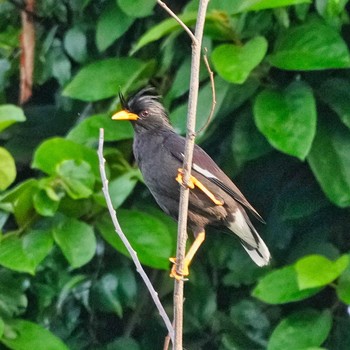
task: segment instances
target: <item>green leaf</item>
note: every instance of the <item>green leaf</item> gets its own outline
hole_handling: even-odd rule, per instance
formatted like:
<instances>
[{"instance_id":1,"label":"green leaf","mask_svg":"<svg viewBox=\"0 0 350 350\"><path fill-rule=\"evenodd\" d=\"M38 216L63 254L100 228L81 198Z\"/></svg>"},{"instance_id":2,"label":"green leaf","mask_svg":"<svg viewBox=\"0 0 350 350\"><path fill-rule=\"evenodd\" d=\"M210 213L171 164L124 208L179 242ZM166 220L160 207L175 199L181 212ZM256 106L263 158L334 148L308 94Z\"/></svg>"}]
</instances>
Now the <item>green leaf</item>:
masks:
<instances>
[{"instance_id":1,"label":"green leaf","mask_svg":"<svg viewBox=\"0 0 350 350\"><path fill-rule=\"evenodd\" d=\"M141 346L132 338L124 337L118 337L117 339L112 342L108 344L107 345L105 349L106 350L126 350L124 349L133 350L141 350Z\"/></svg>"},{"instance_id":2,"label":"green leaf","mask_svg":"<svg viewBox=\"0 0 350 350\"><path fill-rule=\"evenodd\" d=\"M59 206L59 200L52 199L48 194L48 190L40 189L34 194L33 199L33 204L36 211L38 213L43 216L54 216Z\"/></svg>"},{"instance_id":3,"label":"green leaf","mask_svg":"<svg viewBox=\"0 0 350 350\"><path fill-rule=\"evenodd\" d=\"M55 241L60 247L65 257L73 268L77 268L83 266L91 260L95 254L96 248L96 239L92 227L84 222L71 218L63 218L53 231L53 236Z\"/></svg>"},{"instance_id":4,"label":"green leaf","mask_svg":"<svg viewBox=\"0 0 350 350\"><path fill-rule=\"evenodd\" d=\"M35 263L35 266L38 266L50 252L53 246L53 238L51 232L44 230L32 229L24 235L22 244L24 253L28 256L29 259Z\"/></svg>"},{"instance_id":5,"label":"green leaf","mask_svg":"<svg viewBox=\"0 0 350 350\"><path fill-rule=\"evenodd\" d=\"M182 29L178 22L171 18L169 18L150 28L146 33L142 35L136 44L133 48L131 54L133 54L140 49L148 44L157 40L175 31L181 31ZM197 16L197 12L190 12L180 15L179 17L188 27L196 23Z\"/></svg>"},{"instance_id":6,"label":"green leaf","mask_svg":"<svg viewBox=\"0 0 350 350\"><path fill-rule=\"evenodd\" d=\"M153 69L153 62L143 62L137 59L124 57L122 58L113 58L97 61L82 68L69 84L66 87L63 92L63 95L68 97L90 102L96 101L108 98L116 95L120 89L127 90L132 86L138 87L143 83L143 79L147 78Z\"/></svg>"},{"instance_id":7,"label":"green leaf","mask_svg":"<svg viewBox=\"0 0 350 350\"><path fill-rule=\"evenodd\" d=\"M316 107L314 97L312 91L309 86L301 82L292 82L284 91L270 90L263 90L257 97L254 106L254 115L256 124L258 128L266 137L272 146L281 151L290 155L295 156L302 160L308 155L316 132Z\"/></svg>"},{"instance_id":8,"label":"green leaf","mask_svg":"<svg viewBox=\"0 0 350 350\"><path fill-rule=\"evenodd\" d=\"M169 269L169 257L174 254L175 250L173 240L170 236L171 232L168 227L162 221L151 215L141 212L133 210L125 210L119 209L117 214L120 224L132 247L137 253L141 263L151 267L165 270ZM98 228L103 238L116 249L123 254L129 257L128 253L112 224L110 217L107 214L98 224Z\"/></svg>"},{"instance_id":9,"label":"green leaf","mask_svg":"<svg viewBox=\"0 0 350 350\"><path fill-rule=\"evenodd\" d=\"M297 273L298 285L301 290L312 288L325 286L329 284L339 277L349 264L349 256L345 255L340 258L334 262L330 260L323 256L317 255L312 255L303 258L297 261L295 265L295 269Z\"/></svg>"},{"instance_id":10,"label":"green leaf","mask_svg":"<svg viewBox=\"0 0 350 350\"><path fill-rule=\"evenodd\" d=\"M277 41L274 52L270 57L270 61L272 65L282 69L291 70L316 70L340 68L346 68L350 67L350 55L346 44L338 32L332 27L320 21L310 21L310 22L290 29L283 33Z\"/></svg>"},{"instance_id":11,"label":"green leaf","mask_svg":"<svg viewBox=\"0 0 350 350\"><path fill-rule=\"evenodd\" d=\"M5 326L5 324L2 318L0 318L0 340L2 337L4 332Z\"/></svg>"},{"instance_id":12,"label":"green leaf","mask_svg":"<svg viewBox=\"0 0 350 350\"><path fill-rule=\"evenodd\" d=\"M50 232L42 230L32 230L26 234L24 238L9 238L8 242L4 240L4 247L1 248L2 242L0 248L2 256L1 259L1 264L13 270L24 272L28 272L34 275L37 268L50 252L53 245L53 240ZM14 260L12 255L15 254L15 249L18 252L16 258L18 261Z\"/></svg>"},{"instance_id":13,"label":"green leaf","mask_svg":"<svg viewBox=\"0 0 350 350\"><path fill-rule=\"evenodd\" d=\"M215 69L222 78L232 83L241 84L245 82L251 72L263 59L267 51L267 42L265 38L261 36L257 36L249 41L242 46L227 44L220 45L213 50L211 58Z\"/></svg>"},{"instance_id":14,"label":"green leaf","mask_svg":"<svg viewBox=\"0 0 350 350\"><path fill-rule=\"evenodd\" d=\"M280 304L302 300L307 298L315 294L321 290L321 288L315 288L300 290L298 284L297 275L294 266L289 266L275 270L269 273L261 279L253 291L252 295L263 301L272 304Z\"/></svg>"},{"instance_id":15,"label":"green leaf","mask_svg":"<svg viewBox=\"0 0 350 350\"><path fill-rule=\"evenodd\" d=\"M152 14L153 11L152 11L156 3L156 0L135 0L131 1L127 0L117 0L118 4L124 13L131 17L134 17L138 18L142 17L146 17Z\"/></svg>"},{"instance_id":16,"label":"green leaf","mask_svg":"<svg viewBox=\"0 0 350 350\"><path fill-rule=\"evenodd\" d=\"M340 207L350 207L350 130L343 125L334 120L326 120L326 118L321 118L318 123L317 133L307 160L316 178L325 194L332 202Z\"/></svg>"},{"instance_id":17,"label":"green leaf","mask_svg":"<svg viewBox=\"0 0 350 350\"><path fill-rule=\"evenodd\" d=\"M24 312L28 305L28 300L25 293L26 286L25 283L27 276L18 274L8 269L1 269L0 274L0 313L5 319L9 319Z\"/></svg>"},{"instance_id":18,"label":"green leaf","mask_svg":"<svg viewBox=\"0 0 350 350\"><path fill-rule=\"evenodd\" d=\"M5 330L4 335L0 340L0 342L10 349L17 350L26 350L30 349L41 350L69 350L67 346L58 338L49 331L42 327L37 324L24 320L18 319L14 319L6 322Z\"/></svg>"},{"instance_id":19,"label":"green leaf","mask_svg":"<svg viewBox=\"0 0 350 350\"><path fill-rule=\"evenodd\" d=\"M98 50L101 52L107 49L116 40L122 36L128 29L132 24L134 20L133 17L127 16L123 13L117 4L116 0L110 0L105 9L102 13L97 22L96 37L96 42Z\"/></svg>"},{"instance_id":20,"label":"green leaf","mask_svg":"<svg viewBox=\"0 0 350 350\"><path fill-rule=\"evenodd\" d=\"M10 203L12 211L19 226L26 225L32 220L35 213L33 205L33 196L37 193L38 189L38 181L34 179L30 179L21 183L13 189L6 193L0 200L5 203Z\"/></svg>"},{"instance_id":21,"label":"green leaf","mask_svg":"<svg viewBox=\"0 0 350 350\"><path fill-rule=\"evenodd\" d=\"M198 128L202 127L206 123L209 116L209 113L212 102L212 93L211 84L207 83L200 89L198 98L197 121L196 121ZM172 124L176 130L180 133L186 133L186 120L188 104L187 102L177 107L177 108L172 111L170 117ZM215 77L216 97L216 108L212 117L212 122L218 114L224 100L230 89L230 84L225 81L218 76Z\"/></svg>"},{"instance_id":22,"label":"green leaf","mask_svg":"<svg viewBox=\"0 0 350 350\"><path fill-rule=\"evenodd\" d=\"M318 93L323 102L327 104L335 113L337 113L343 123L350 129L350 84L348 80L337 78L332 78L325 81L321 86L318 91Z\"/></svg>"},{"instance_id":23,"label":"green leaf","mask_svg":"<svg viewBox=\"0 0 350 350\"><path fill-rule=\"evenodd\" d=\"M53 51L55 54L53 59L52 68L52 75L57 79L61 86L64 86L70 80L71 76L71 62L67 56L63 49L63 47L58 47Z\"/></svg>"},{"instance_id":24,"label":"green leaf","mask_svg":"<svg viewBox=\"0 0 350 350\"><path fill-rule=\"evenodd\" d=\"M85 119L71 130L66 137L68 139L81 144L88 145L95 145L99 137L99 129L102 128L104 129L104 141L118 141L127 139L131 139L133 136L133 130L131 124L127 122L119 122L113 121L109 115L105 114L100 114L89 117Z\"/></svg>"},{"instance_id":25,"label":"green leaf","mask_svg":"<svg viewBox=\"0 0 350 350\"><path fill-rule=\"evenodd\" d=\"M34 275L36 266L38 265L37 261L32 260L27 254L23 246L23 240L17 236L12 235L10 236L5 236L0 242L0 264L5 267L11 269L15 271L26 272Z\"/></svg>"},{"instance_id":26,"label":"green leaf","mask_svg":"<svg viewBox=\"0 0 350 350\"><path fill-rule=\"evenodd\" d=\"M12 184L16 177L16 167L15 162L13 158L9 152L4 148L0 146L0 191L4 190Z\"/></svg>"},{"instance_id":27,"label":"green leaf","mask_svg":"<svg viewBox=\"0 0 350 350\"><path fill-rule=\"evenodd\" d=\"M120 317L122 318L123 310L118 293L119 280L117 276L111 273L107 273L100 278L97 282L93 288L92 292L93 294L93 298L92 302L98 307L98 309L104 312L114 312Z\"/></svg>"},{"instance_id":28,"label":"green leaf","mask_svg":"<svg viewBox=\"0 0 350 350\"><path fill-rule=\"evenodd\" d=\"M116 178L112 180L109 184L109 192L112 200L113 206L116 209L126 200L133 190L138 181L139 177L139 170L130 169L132 171L127 172Z\"/></svg>"},{"instance_id":29,"label":"green leaf","mask_svg":"<svg viewBox=\"0 0 350 350\"><path fill-rule=\"evenodd\" d=\"M98 159L96 151L72 141L57 137L55 137L44 141L35 151L32 167L39 169L50 175L56 174L57 166L61 163L67 160L84 161L89 164L95 176L99 177Z\"/></svg>"},{"instance_id":30,"label":"green leaf","mask_svg":"<svg viewBox=\"0 0 350 350\"><path fill-rule=\"evenodd\" d=\"M327 338L332 326L332 314L327 310L321 312L311 309L306 309L292 314L281 321L271 335L267 348L269 350L286 350L307 349L320 346Z\"/></svg>"},{"instance_id":31,"label":"green leaf","mask_svg":"<svg viewBox=\"0 0 350 350\"><path fill-rule=\"evenodd\" d=\"M288 6L300 4L305 3L310 3L313 1L309 0L247 0L238 0L237 3L235 2L233 6L235 10L235 13L246 11L256 11L265 9L269 9Z\"/></svg>"},{"instance_id":32,"label":"green leaf","mask_svg":"<svg viewBox=\"0 0 350 350\"><path fill-rule=\"evenodd\" d=\"M22 109L16 106L8 104L4 104L6 105L0 105L0 132L7 128L11 125L17 122L22 122L26 120L25 116Z\"/></svg>"},{"instance_id":33,"label":"green leaf","mask_svg":"<svg viewBox=\"0 0 350 350\"><path fill-rule=\"evenodd\" d=\"M63 186L71 198L76 199L88 198L93 192L95 181L95 177L91 170L89 163L81 160L78 161L74 160L66 160L58 164L56 172L60 177L62 181Z\"/></svg>"},{"instance_id":34,"label":"green leaf","mask_svg":"<svg viewBox=\"0 0 350 350\"><path fill-rule=\"evenodd\" d=\"M252 112L247 110L240 112L234 125L232 139L232 143L231 143L234 156L238 166L242 165L246 162L251 160L256 159L264 155L272 150L271 146L269 144L263 136L257 129L253 119Z\"/></svg>"},{"instance_id":35,"label":"green leaf","mask_svg":"<svg viewBox=\"0 0 350 350\"><path fill-rule=\"evenodd\" d=\"M87 58L87 41L85 33L81 29L77 27L73 27L66 32L64 39L64 47L67 52L75 61L80 63L85 61Z\"/></svg>"},{"instance_id":36,"label":"green leaf","mask_svg":"<svg viewBox=\"0 0 350 350\"><path fill-rule=\"evenodd\" d=\"M349 305L350 305L350 267L348 264L348 266L345 270L341 275L338 281L336 288L337 295L340 300L345 303Z\"/></svg>"}]
</instances>

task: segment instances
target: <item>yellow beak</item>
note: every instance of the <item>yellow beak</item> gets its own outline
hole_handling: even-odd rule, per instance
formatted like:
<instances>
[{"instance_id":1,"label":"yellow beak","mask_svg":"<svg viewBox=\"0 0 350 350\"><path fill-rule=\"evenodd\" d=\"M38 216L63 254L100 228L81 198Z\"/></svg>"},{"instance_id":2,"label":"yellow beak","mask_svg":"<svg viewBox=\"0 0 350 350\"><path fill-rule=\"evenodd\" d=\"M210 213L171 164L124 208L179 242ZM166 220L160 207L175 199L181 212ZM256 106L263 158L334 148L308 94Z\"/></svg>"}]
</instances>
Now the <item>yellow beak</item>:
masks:
<instances>
[{"instance_id":1,"label":"yellow beak","mask_svg":"<svg viewBox=\"0 0 350 350\"><path fill-rule=\"evenodd\" d=\"M113 115L112 118L114 120L135 120L139 119L138 115L130 112L126 110L121 110Z\"/></svg>"}]
</instances>

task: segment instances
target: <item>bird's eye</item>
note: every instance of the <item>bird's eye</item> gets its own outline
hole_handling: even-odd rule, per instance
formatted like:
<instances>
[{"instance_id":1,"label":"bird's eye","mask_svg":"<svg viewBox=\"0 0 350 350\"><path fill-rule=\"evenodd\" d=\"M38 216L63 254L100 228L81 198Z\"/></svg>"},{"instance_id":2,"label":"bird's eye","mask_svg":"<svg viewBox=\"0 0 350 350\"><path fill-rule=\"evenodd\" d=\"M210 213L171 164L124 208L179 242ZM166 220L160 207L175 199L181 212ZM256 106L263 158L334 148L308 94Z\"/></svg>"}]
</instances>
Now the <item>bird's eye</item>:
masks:
<instances>
[{"instance_id":1,"label":"bird's eye","mask_svg":"<svg viewBox=\"0 0 350 350\"><path fill-rule=\"evenodd\" d=\"M148 116L149 114L150 113L146 110L142 110L144 111L141 111L140 116L141 117L143 118Z\"/></svg>"}]
</instances>

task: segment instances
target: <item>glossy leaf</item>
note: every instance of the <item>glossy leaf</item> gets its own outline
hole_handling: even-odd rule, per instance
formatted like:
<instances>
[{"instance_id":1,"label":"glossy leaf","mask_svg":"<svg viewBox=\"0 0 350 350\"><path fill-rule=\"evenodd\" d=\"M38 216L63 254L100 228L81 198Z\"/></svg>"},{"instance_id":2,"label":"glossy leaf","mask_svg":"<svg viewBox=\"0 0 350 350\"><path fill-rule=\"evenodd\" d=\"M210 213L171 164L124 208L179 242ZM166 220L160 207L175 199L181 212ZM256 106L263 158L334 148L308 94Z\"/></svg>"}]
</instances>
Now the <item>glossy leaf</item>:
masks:
<instances>
[{"instance_id":1,"label":"glossy leaf","mask_svg":"<svg viewBox=\"0 0 350 350\"><path fill-rule=\"evenodd\" d=\"M278 350L282 349L286 350L307 349L320 346L327 338L332 326L332 314L327 310L321 312L311 309L297 312L287 317L280 322L271 335L267 348L269 350Z\"/></svg>"},{"instance_id":2,"label":"glossy leaf","mask_svg":"<svg viewBox=\"0 0 350 350\"><path fill-rule=\"evenodd\" d=\"M263 59L267 51L267 42L265 38L261 36L257 36L241 46L230 44L224 44L216 47L212 53L211 58L215 69L222 78L232 83L241 84L245 82L251 72Z\"/></svg>"},{"instance_id":3,"label":"glossy leaf","mask_svg":"<svg viewBox=\"0 0 350 350\"><path fill-rule=\"evenodd\" d=\"M82 161L70 160L66 160L58 164L56 171L62 181L64 187L68 194L71 198L76 199L88 198L93 192L95 181L95 176L91 171L91 167L88 162Z\"/></svg>"},{"instance_id":4,"label":"glossy leaf","mask_svg":"<svg viewBox=\"0 0 350 350\"><path fill-rule=\"evenodd\" d=\"M156 0L136 0L132 1L126 0L117 0L119 6L125 14L131 17L138 17L136 18L145 17L151 15L153 11L152 11L154 7L156 4Z\"/></svg>"},{"instance_id":5,"label":"glossy leaf","mask_svg":"<svg viewBox=\"0 0 350 350\"><path fill-rule=\"evenodd\" d=\"M65 257L73 268L77 268L83 266L91 260L95 254L96 248L96 239L92 227L84 222L70 218L66 218L61 220L59 224L54 228L53 233L54 240L60 247Z\"/></svg>"},{"instance_id":6,"label":"glossy leaf","mask_svg":"<svg viewBox=\"0 0 350 350\"><path fill-rule=\"evenodd\" d=\"M23 244L23 240L17 236L13 235L1 240L0 245L0 264L5 267L15 271L26 272L34 275L36 266L38 265L38 261L35 261L28 256L24 249Z\"/></svg>"},{"instance_id":7,"label":"glossy leaf","mask_svg":"<svg viewBox=\"0 0 350 350\"><path fill-rule=\"evenodd\" d=\"M25 350L29 349L44 350L68 350L68 347L58 338L48 330L32 322L24 320L18 319L14 319L6 323L4 334L0 341L3 344L10 349L17 350Z\"/></svg>"},{"instance_id":8,"label":"glossy leaf","mask_svg":"<svg viewBox=\"0 0 350 350\"><path fill-rule=\"evenodd\" d=\"M343 123L350 129L350 83L348 80L337 78L332 78L327 80L322 84L318 90L318 94L319 94L323 102L327 104L335 113L337 113Z\"/></svg>"},{"instance_id":9,"label":"glossy leaf","mask_svg":"<svg viewBox=\"0 0 350 350\"><path fill-rule=\"evenodd\" d=\"M263 301L272 304L279 304L297 301L305 299L315 294L320 291L320 288L313 288L301 290L298 285L297 274L294 266L287 266L273 271L264 276L259 282L253 291L253 296L254 296Z\"/></svg>"},{"instance_id":10,"label":"glossy leaf","mask_svg":"<svg viewBox=\"0 0 350 350\"><path fill-rule=\"evenodd\" d=\"M30 230L24 237L12 236L4 238L0 243L0 264L8 268L16 271L27 272L31 274L34 274L37 267L50 252L53 244L51 233L45 230Z\"/></svg>"},{"instance_id":11,"label":"glossy leaf","mask_svg":"<svg viewBox=\"0 0 350 350\"><path fill-rule=\"evenodd\" d=\"M113 58L97 61L82 68L69 84L65 87L62 95L72 98L90 102L101 100L117 95L118 91L122 88L126 90L131 86L140 86L140 81L149 75L152 69L152 63L146 63L134 58L125 57L121 58Z\"/></svg>"},{"instance_id":12,"label":"glossy leaf","mask_svg":"<svg viewBox=\"0 0 350 350\"><path fill-rule=\"evenodd\" d=\"M128 29L130 27L134 20L133 18L124 14L123 13L115 0L110 0L105 9L102 13L97 23L96 36L96 41L97 47L101 52L105 50L112 45L114 41L121 37Z\"/></svg>"},{"instance_id":13,"label":"glossy leaf","mask_svg":"<svg viewBox=\"0 0 350 350\"><path fill-rule=\"evenodd\" d=\"M254 115L256 124L258 128L265 136L272 146L283 152L297 157L302 160L308 155L316 132L316 107L314 98L311 88L304 83L300 82L294 82L283 91L271 90L265 90L258 95L254 105Z\"/></svg>"},{"instance_id":14,"label":"glossy leaf","mask_svg":"<svg viewBox=\"0 0 350 350\"><path fill-rule=\"evenodd\" d=\"M120 224L132 247L136 251L141 262L148 266L165 270L169 269L169 258L175 251L169 229L165 224L154 216L133 210L125 210L119 209L117 214ZM120 252L129 257L129 255L121 240L115 231L110 218L107 214L98 224L99 231L105 240Z\"/></svg>"},{"instance_id":15,"label":"glossy leaf","mask_svg":"<svg viewBox=\"0 0 350 350\"><path fill-rule=\"evenodd\" d=\"M291 28L282 34L277 42L273 53L270 57L271 64L281 69L292 70L317 70L339 68L346 68L350 67L350 55L346 44L338 32L331 26L319 21L309 21L311 22L295 27Z\"/></svg>"},{"instance_id":16,"label":"glossy leaf","mask_svg":"<svg viewBox=\"0 0 350 350\"><path fill-rule=\"evenodd\" d=\"M5 148L1 147L0 148L0 191L4 190L12 184L16 177L16 167L15 162L12 156Z\"/></svg>"},{"instance_id":17,"label":"glossy leaf","mask_svg":"<svg viewBox=\"0 0 350 350\"><path fill-rule=\"evenodd\" d=\"M317 255L310 255L312 256L307 256L297 261L295 265L295 269L297 273L298 285L301 290L312 288L325 286L329 284L339 277L342 272L346 269L349 264L349 256L345 255L340 258L334 262L330 260L323 256Z\"/></svg>"},{"instance_id":18,"label":"glossy leaf","mask_svg":"<svg viewBox=\"0 0 350 350\"><path fill-rule=\"evenodd\" d=\"M24 235L22 243L24 253L28 256L28 258L34 262L37 267L50 252L53 246L53 239L52 235L50 231L46 230L31 229Z\"/></svg>"},{"instance_id":19,"label":"glossy leaf","mask_svg":"<svg viewBox=\"0 0 350 350\"><path fill-rule=\"evenodd\" d=\"M14 105L6 104L3 105L0 105L0 132L7 128L13 124L18 122L22 122L26 120L25 116L22 109Z\"/></svg>"},{"instance_id":20,"label":"glossy leaf","mask_svg":"<svg viewBox=\"0 0 350 350\"><path fill-rule=\"evenodd\" d=\"M350 206L350 130L342 124L332 120L325 120L323 117L318 123L317 133L311 150L307 160L316 178L325 194L332 202L340 207L345 207Z\"/></svg>"},{"instance_id":21,"label":"glossy leaf","mask_svg":"<svg viewBox=\"0 0 350 350\"><path fill-rule=\"evenodd\" d=\"M112 120L110 115L104 114L100 114L89 117L85 119L80 123L75 126L68 134L66 138L75 142L86 145L95 145L99 137L99 129L102 128L104 129L104 141L118 141L127 139L131 139L133 136L133 132L131 124L128 122L117 122Z\"/></svg>"},{"instance_id":22,"label":"glossy leaf","mask_svg":"<svg viewBox=\"0 0 350 350\"><path fill-rule=\"evenodd\" d=\"M33 160L32 167L39 169L50 175L56 174L57 168L59 164L67 160L84 161L90 165L92 171L96 177L99 177L98 160L96 151L92 149L76 143L72 141L57 137L55 138L47 139L36 149Z\"/></svg>"}]
</instances>

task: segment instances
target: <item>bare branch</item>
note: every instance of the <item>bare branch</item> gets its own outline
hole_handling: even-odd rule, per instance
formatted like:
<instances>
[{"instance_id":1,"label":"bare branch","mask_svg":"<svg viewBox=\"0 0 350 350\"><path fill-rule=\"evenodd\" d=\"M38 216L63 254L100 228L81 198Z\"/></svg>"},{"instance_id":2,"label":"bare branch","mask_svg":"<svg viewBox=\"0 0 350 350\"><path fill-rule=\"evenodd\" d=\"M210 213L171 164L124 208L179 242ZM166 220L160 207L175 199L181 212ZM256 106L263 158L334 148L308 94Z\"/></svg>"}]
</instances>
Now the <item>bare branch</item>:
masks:
<instances>
[{"instance_id":1,"label":"bare branch","mask_svg":"<svg viewBox=\"0 0 350 350\"><path fill-rule=\"evenodd\" d=\"M212 104L210 112L206 122L197 132L197 134L198 134L204 131L208 126L209 125L214 114L216 103L216 96L215 87L214 74L210 67L207 56L207 48L204 48L204 52L203 59L209 74L211 84L212 96Z\"/></svg>"},{"instance_id":2,"label":"bare branch","mask_svg":"<svg viewBox=\"0 0 350 350\"><path fill-rule=\"evenodd\" d=\"M108 182L104 166L105 162L103 155L104 129L101 128L100 131L98 153L100 173L102 182L102 188L109 212L114 226L116 231L129 253L136 267L137 272L140 274L145 284L148 289L151 296L166 326L169 336L174 344L174 330L170 320L165 311L159 299L158 294L155 290L152 284L144 270L137 256L137 254L130 244L128 240L122 230L120 226L109 194L108 187Z\"/></svg>"},{"instance_id":3,"label":"bare branch","mask_svg":"<svg viewBox=\"0 0 350 350\"><path fill-rule=\"evenodd\" d=\"M192 32L184 22L161 0L157 0L157 2L166 12L177 21L190 37L192 41L196 41L195 35Z\"/></svg>"},{"instance_id":4,"label":"bare branch","mask_svg":"<svg viewBox=\"0 0 350 350\"><path fill-rule=\"evenodd\" d=\"M201 47L206 13L209 0L200 0L196 25L194 36L189 34L192 40L192 54L191 71L187 120L187 125L186 142L184 154L183 171L183 181L186 186L181 186L180 197L178 226L177 247L176 259L177 265L177 269L179 273L183 270L187 236L187 221L189 197L189 189L187 185L190 179L193 155L195 136L196 113L197 107L199 84L199 73L201 54ZM184 280L175 280L174 297L174 350L182 350L183 336L183 312ZM178 18L174 13L167 11L180 23ZM187 26L182 25L188 34Z\"/></svg>"}]
</instances>

